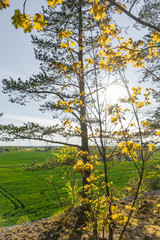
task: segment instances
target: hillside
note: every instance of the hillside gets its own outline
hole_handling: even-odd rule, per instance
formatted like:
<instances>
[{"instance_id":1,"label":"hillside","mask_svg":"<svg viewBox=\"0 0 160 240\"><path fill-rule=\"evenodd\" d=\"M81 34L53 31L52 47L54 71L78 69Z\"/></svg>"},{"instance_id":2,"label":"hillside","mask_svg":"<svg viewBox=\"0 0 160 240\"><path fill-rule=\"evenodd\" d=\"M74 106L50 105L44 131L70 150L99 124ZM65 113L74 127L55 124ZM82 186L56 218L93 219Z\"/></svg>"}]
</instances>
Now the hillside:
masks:
<instances>
[{"instance_id":1,"label":"hillside","mask_svg":"<svg viewBox=\"0 0 160 240\"><path fill-rule=\"evenodd\" d=\"M7 240L52 240L70 240L94 240L93 236L87 236L91 233L81 235L76 232L78 226L76 225L79 214L79 209L77 208L70 212L69 212L67 216L63 215L63 214L57 217L53 217L23 224L21 225L3 228L0 229L0 239ZM160 212L156 210L158 204L160 204L160 190L154 191L144 195L143 196L140 206L138 211L134 213L125 235L125 240L156 240L160 239ZM121 209L132 200L131 199L127 199L119 202ZM118 232L119 231L115 230L116 236L118 236Z\"/></svg>"}]
</instances>

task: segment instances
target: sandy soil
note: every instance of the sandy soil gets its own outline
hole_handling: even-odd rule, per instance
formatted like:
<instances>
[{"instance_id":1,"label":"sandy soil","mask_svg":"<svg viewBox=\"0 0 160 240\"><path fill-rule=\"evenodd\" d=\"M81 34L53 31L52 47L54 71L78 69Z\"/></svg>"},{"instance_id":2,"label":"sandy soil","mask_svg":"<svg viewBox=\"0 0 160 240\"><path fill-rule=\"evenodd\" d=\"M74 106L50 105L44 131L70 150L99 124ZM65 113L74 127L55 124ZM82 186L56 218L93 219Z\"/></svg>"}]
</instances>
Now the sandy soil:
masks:
<instances>
[{"instance_id":1,"label":"sandy soil","mask_svg":"<svg viewBox=\"0 0 160 240\"><path fill-rule=\"evenodd\" d=\"M0 240L61 240L90 240L95 238L89 237L85 234L80 235L76 230L76 226L79 213L78 207L72 212L70 212L68 216L62 215L56 218L52 217L45 219L14 226L3 228L0 229ZM160 240L160 210L157 211L157 205L160 204L160 190L147 193L144 195L141 201L140 206L136 212L134 213L129 225L125 234L125 240ZM131 203L132 199L125 199L120 202L121 208L124 209L126 205ZM119 233L120 229L115 232L115 240L117 240ZM107 232L106 234L106 240L107 238Z\"/></svg>"}]
</instances>

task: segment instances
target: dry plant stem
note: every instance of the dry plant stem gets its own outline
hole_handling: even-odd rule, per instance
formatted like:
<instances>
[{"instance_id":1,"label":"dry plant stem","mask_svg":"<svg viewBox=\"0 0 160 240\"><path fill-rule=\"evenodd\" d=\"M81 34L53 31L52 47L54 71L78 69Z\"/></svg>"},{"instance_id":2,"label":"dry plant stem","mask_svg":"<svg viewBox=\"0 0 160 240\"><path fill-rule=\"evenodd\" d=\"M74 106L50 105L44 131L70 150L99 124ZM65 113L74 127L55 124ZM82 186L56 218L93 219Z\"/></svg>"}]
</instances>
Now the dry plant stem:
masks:
<instances>
[{"instance_id":1,"label":"dry plant stem","mask_svg":"<svg viewBox=\"0 0 160 240\"><path fill-rule=\"evenodd\" d=\"M141 185L143 177L145 165L145 161L146 162L143 155L143 148L141 151L142 163L141 170L139 172L139 180L136 193L132 204L132 209L129 214L128 218L121 233L119 240L121 240L125 232L131 217L134 210L133 209L135 205L136 201L138 197L139 192ZM135 117L138 125L140 139L141 147L143 144L143 142L141 129L138 116L133 103L132 102L132 106ZM121 75L124 81L124 84L128 93L129 97L131 97L131 95L127 84L126 79L124 79L122 75Z\"/></svg>"},{"instance_id":2,"label":"dry plant stem","mask_svg":"<svg viewBox=\"0 0 160 240\"><path fill-rule=\"evenodd\" d=\"M132 208L134 208L136 201L138 197L138 195L141 185L143 177L144 167L144 163L143 161L142 169L138 185L136 193L133 201ZM128 218L122 231L120 236L119 240L121 240L125 232L131 217L134 210L132 209L129 214Z\"/></svg>"},{"instance_id":3,"label":"dry plant stem","mask_svg":"<svg viewBox=\"0 0 160 240\"><path fill-rule=\"evenodd\" d=\"M54 182L55 181L52 181L52 185L58 198L58 200L60 204L61 207L65 213L66 215L66 211L64 207L62 201L61 203L61 199L56 188L56 186Z\"/></svg>"},{"instance_id":4,"label":"dry plant stem","mask_svg":"<svg viewBox=\"0 0 160 240\"><path fill-rule=\"evenodd\" d=\"M113 192L115 193L118 188L118 186L117 185L120 180L125 173L129 167L131 163L132 162L130 162L123 171L120 175L118 179L117 180L114 185L116 186L113 188ZM118 194L118 193L117 192L117 194Z\"/></svg>"},{"instance_id":5,"label":"dry plant stem","mask_svg":"<svg viewBox=\"0 0 160 240\"><path fill-rule=\"evenodd\" d=\"M90 130L91 130L94 142L95 143L98 150L100 154L101 156L102 154L102 152L96 138L94 134L94 133L91 123L89 123ZM90 138L90 140L91 140L91 139Z\"/></svg>"},{"instance_id":6,"label":"dry plant stem","mask_svg":"<svg viewBox=\"0 0 160 240\"><path fill-rule=\"evenodd\" d=\"M94 73L95 77L96 89L97 105L98 105L97 108L99 109L96 109L98 114L98 119L100 130L100 139L102 150L103 151L100 151L101 156L103 153L103 155L105 154L105 150L103 145L102 132L102 125L101 118L100 109L99 96L98 85L97 80L97 76L96 67L94 63L94 68L95 72ZM96 237L96 240L98 239L97 223L96 221L95 226L94 233ZM110 234L110 229L109 231L109 236ZM112 240L111 238L110 240ZM94 52L94 49L93 50Z\"/></svg>"},{"instance_id":7,"label":"dry plant stem","mask_svg":"<svg viewBox=\"0 0 160 240\"><path fill-rule=\"evenodd\" d=\"M140 176L140 171L136 163L133 159L134 159L134 156L130 150L129 148L129 152L133 161L134 164ZM123 125L121 119L122 118L119 118L120 124L121 122L121 127L123 132L123 136L125 140L126 144L128 141L126 135L124 134L125 130L124 131Z\"/></svg>"},{"instance_id":8,"label":"dry plant stem","mask_svg":"<svg viewBox=\"0 0 160 240\"><path fill-rule=\"evenodd\" d=\"M94 71L95 81L96 91L97 104L96 111L98 115L97 120L98 120L99 128L100 129L99 132L100 132L99 136L101 148L99 146L96 140L96 144L98 147L98 149L103 161L104 167L104 172L105 176L104 178L106 185L106 191L107 197L110 197L110 192L108 184L108 170L107 166L106 151L103 141L103 131L101 115L101 110L100 106L99 93L98 83L97 76L96 67L94 64ZM112 222L109 225L109 240L113 240L113 235L112 218L112 214L111 203L110 201L109 210L109 220ZM98 237L98 233L96 228L94 232L96 238ZM93 56L94 54L94 44L93 46ZM93 94L91 94L92 100L93 98ZM91 130L93 133L93 130L91 126ZM96 225L95 227L97 228ZM95 59L95 56L94 57Z\"/></svg>"},{"instance_id":9,"label":"dry plant stem","mask_svg":"<svg viewBox=\"0 0 160 240\"><path fill-rule=\"evenodd\" d=\"M104 167L105 181L106 185L106 189L107 197L110 197L110 192L108 184L109 180L108 182L108 170L107 165L106 152L105 147L103 143L102 129L102 125L100 109L99 98L98 92L97 91L97 95L98 111L99 119L100 135L100 139L102 150L102 156ZM112 219L112 215L111 202L109 202L109 218L110 222L109 227L109 240L113 240L113 234ZM97 78L96 80L96 88L97 86Z\"/></svg>"},{"instance_id":10,"label":"dry plant stem","mask_svg":"<svg viewBox=\"0 0 160 240\"><path fill-rule=\"evenodd\" d=\"M101 111L100 107L99 94L97 93L99 93L97 90L96 94L97 96L98 112L98 116L100 131L100 141L102 149L102 156L104 167L105 180L106 186L106 191L108 199L110 196L110 192L108 184L109 180L108 182L108 170L107 166L106 151L103 141L103 137L102 132L103 132L101 116ZM112 205L110 201L109 203L109 216L108 216L110 221L109 228L109 240L113 240L113 230L112 217L113 213L112 212L111 205ZM96 69L95 71L96 88L98 91L98 87L97 78Z\"/></svg>"}]
</instances>

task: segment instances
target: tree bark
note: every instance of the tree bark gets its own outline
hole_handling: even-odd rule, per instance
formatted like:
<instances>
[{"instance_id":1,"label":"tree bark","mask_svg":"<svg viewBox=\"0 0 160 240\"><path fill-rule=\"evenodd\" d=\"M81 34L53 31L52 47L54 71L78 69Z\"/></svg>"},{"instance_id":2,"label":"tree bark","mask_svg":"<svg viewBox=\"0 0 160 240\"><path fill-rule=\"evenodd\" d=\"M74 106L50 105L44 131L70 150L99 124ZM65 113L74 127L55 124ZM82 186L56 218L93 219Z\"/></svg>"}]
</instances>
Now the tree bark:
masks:
<instances>
[{"instance_id":1,"label":"tree bark","mask_svg":"<svg viewBox=\"0 0 160 240\"><path fill-rule=\"evenodd\" d=\"M83 0L80 0L79 3L79 52L78 56L80 64L79 77L79 87L80 99L82 103L80 106L80 117L81 133L81 137L82 151L84 151L89 152L88 139L88 133L86 119L85 121L86 115L86 111L85 92L85 83L84 79L83 62L83 23L82 8ZM90 173L89 171L85 171L83 175L83 197L84 199L86 195L85 192L85 186L88 182L87 183L87 179L90 175ZM84 163L87 163L88 161L87 155L86 155L82 157Z\"/></svg>"}]
</instances>

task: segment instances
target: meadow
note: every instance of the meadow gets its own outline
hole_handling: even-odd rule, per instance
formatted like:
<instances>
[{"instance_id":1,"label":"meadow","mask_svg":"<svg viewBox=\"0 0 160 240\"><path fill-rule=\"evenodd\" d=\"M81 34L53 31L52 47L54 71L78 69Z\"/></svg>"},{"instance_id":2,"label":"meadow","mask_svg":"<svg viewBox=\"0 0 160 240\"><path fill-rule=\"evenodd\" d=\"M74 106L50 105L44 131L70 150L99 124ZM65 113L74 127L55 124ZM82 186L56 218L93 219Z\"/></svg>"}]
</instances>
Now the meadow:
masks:
<instances>
[{"instance_id":1,"label":"meadow","mask_svg":"<svg viewBox=\"0 0 160 240\"><path fill-rule=\"evenodd\" d=\"M36 152L16 151L12 152L0 153L0 197L1 201L0 208L0 227L3 227L18 224L29 221L33 221L39 219L45 218L53 215L58 212L61 208L56 194L54 189L52 185L47 183L45 179L52 175L57 190L60 197L67 199L67 191L63 190L66 183L65 179L60 178L60 175L63 175L64 168L60 167L55 170L46 170L35 172L27 172L23 170L23 165L29 165L35 161L39 162L43 162L52 156L51 152ZM110 177L117 187L117 189L123 188L130 179L135 176L135 168L133 163L128 161L123 161L112 167L111 166ZM156 158L160 160L160 153L156 153ZM66 200L66 205L68 204ZM41 193L45 193L45 195Z\"/></svg>"},{"instance_id":2,"label":"meadow","mask_svg":"<svg viewBox=\"0 0 160 240\"><path fill-rule=\"evenodd\" d=\"M26 172L23 168L23 164L30 165L32 161L42 162L51 156L51 152L10 152L6 153L0 153L0 197L1 201L0 208L0 227L12 225L17 224L28 221L39 219L53 215L59 208L57 197L52 186L44 180L52 174L56 182L58 180L57 186L59 194L65 196L64 188L65 182L63 179L59 179L59 175L63 169L52 170L48 171L32 172ZM41 192L44 192L49 198L54 199L54 203L45 198Z\"/></svg>"}]
</instances>

